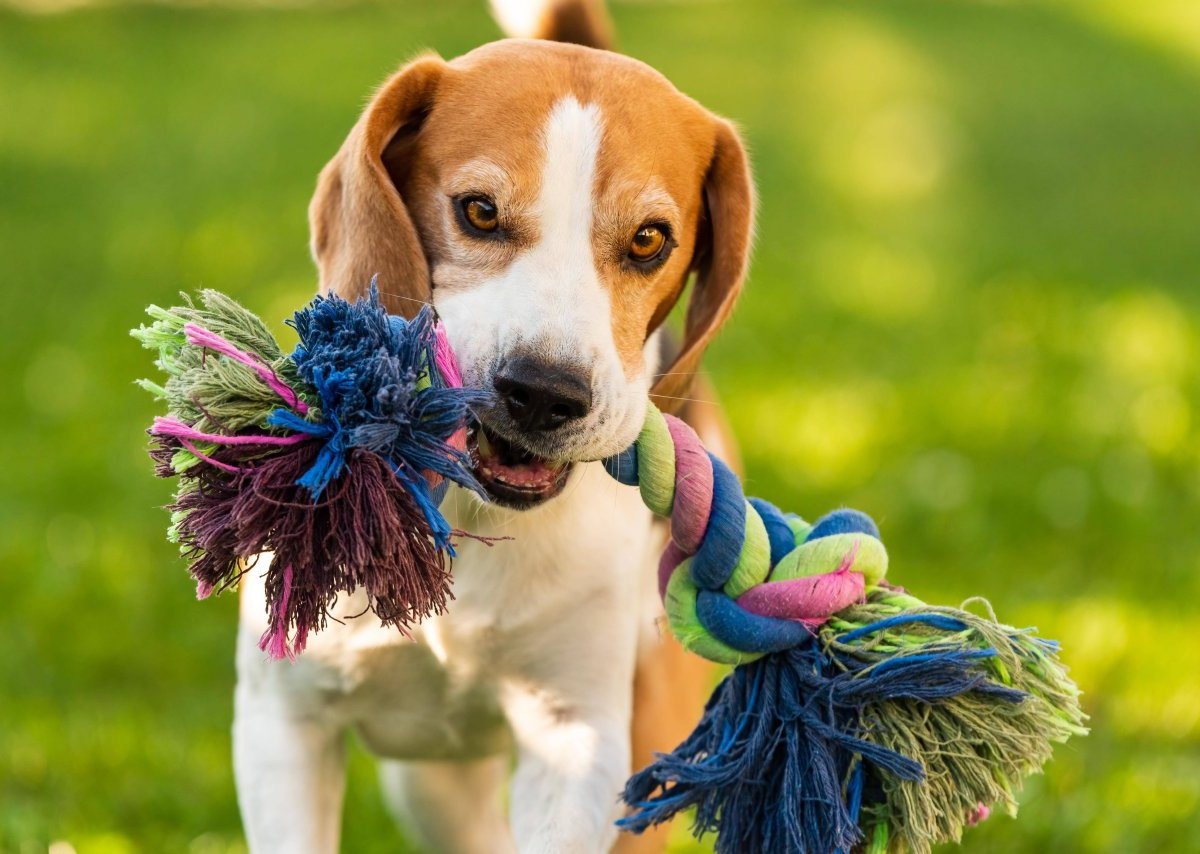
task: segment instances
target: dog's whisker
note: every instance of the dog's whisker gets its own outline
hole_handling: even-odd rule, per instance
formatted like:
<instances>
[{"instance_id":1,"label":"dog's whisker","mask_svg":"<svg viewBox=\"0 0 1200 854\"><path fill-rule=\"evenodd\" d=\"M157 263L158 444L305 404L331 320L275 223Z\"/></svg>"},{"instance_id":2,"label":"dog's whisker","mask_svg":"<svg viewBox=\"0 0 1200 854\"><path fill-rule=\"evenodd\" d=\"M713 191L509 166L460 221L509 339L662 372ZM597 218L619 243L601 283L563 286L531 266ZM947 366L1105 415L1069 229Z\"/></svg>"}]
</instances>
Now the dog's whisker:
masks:
<instances>
[{"instance_id":1,"label":"dog's whisker","mask_svg":"<svg viewBox=\"0 0 1200 854\"><path fill-rule=\"evenodd\" d=\"M381 290L377 292L382 296L387 296L406 301L413 302L433 308L433 304L429 301L423 300L405 295Z\"/></svg>"},{"instance_id":2,"label":"dog's whisker","mask_svg":"<svg viewBox=\"0 0 1200 854\"><path fill-rule=\"evenodd\" d=\"M667 400L677 400L715 406L719 404L716 401L687 397L672 396L650 393L649 397Z\"/></svg>"}]
</instances>

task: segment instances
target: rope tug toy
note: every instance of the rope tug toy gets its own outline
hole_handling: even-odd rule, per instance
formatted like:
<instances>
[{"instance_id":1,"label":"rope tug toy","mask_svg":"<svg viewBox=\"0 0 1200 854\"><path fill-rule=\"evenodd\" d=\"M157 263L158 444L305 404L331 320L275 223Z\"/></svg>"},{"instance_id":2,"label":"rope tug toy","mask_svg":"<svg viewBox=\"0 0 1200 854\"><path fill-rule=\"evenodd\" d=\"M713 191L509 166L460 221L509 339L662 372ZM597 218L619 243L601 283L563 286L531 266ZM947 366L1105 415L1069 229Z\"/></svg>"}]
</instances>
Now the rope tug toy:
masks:
<instances>
[{"instance_id":1,"label":"rope tug toy","mask_svg":"<svg viewBox=\"0 0 1200 854\"><path fill-rule=\"evenodd\" d=\"M717 852L928 851L934 843L957 839L996 804L1014 815L1020 781L1048 761L1052 744L1086 732L1076 688L1057 659L1057 644L997 622L982 599L983 614L928 605L885 581L887 555L873 520L854 510L836 510L812 524L744 493L733 471L704 448L690 426L650 405L636 444L603 463L618 482L638 487L646 507L670 520L671 538L659 565L659 582L670 629L688 650L735 668L716 689L693 735L629 779L623 797L631 809L620 826L636 833L694 806L694 832L715 832ZM266 579L269 626L259 645L276 659L300 652L340 591L362 587L379 619L402 630L446 607L455 535L437 508L450 481L478 491L463 447L470 407L486 402L486 394L463 389L454 355L428 308L409 321L386 314L373 288L370 298L354 302L319 296L291 319L301 344L286 357L261 320L226 296L205 290L197 304L147 310L154 322L133 332L169 376L164 386L142 381L169 409L149 430L157 475L179 477L169 536L179 543L201 598L235 585L258 553L275 552Z\"/></svg>"},{"instance_id":2,"label":"rope tug toy","mask_svg":"<svg viewBox=\"0 0 1200 854\"><path fill-rule=\"evenodd\" d=\"M265 578L270 624L259 645L276 659L303 651L309 632L325 627L326 613L340 591L363 587L376 616L402 630L445 607L451 586L447 558L454 556L450 528L437 507L449 481L477 490L465 451L465 425L470 407L486 397L462 388L457 365L445 336L437 332L428 308L409 321L386 314L375 297L362 302L317 298L291 319L301 344L286 357L263 322L230 298L206 289L198 305L147 309L154 322L131 333L159 355L156 364L169 376L163 387L144 379L139 384L167 403L168 416L156 418L149 432L158 476L179 476L168 536L179 544L202 598L236 585L252 560L265 551L276 555Z\"/></svg>"}]
</instances>

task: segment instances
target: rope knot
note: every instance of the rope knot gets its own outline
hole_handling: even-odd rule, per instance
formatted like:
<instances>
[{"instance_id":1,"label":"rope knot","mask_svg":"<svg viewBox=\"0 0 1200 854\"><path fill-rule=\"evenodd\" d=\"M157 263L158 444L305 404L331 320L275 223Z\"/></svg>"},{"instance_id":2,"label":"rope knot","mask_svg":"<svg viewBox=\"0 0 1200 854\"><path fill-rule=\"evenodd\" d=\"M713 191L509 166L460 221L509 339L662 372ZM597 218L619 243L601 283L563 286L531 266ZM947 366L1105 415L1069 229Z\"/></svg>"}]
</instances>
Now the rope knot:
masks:
<instances>
[{"instance_id":1,"label":"rope knot","mask_svg":"<svg viewBox=\"0 0 1200 854\"><path fill-rule=\"evenodd\" d=\"M738 664L807 643L817 627L838 611L864 599L886 574L887 556L876 525L867 514L848 509L835 510L811 525L759 498L747 499L734 472L704 448L695 432L681 420L652 408L634 447L604 462L609 473L620 482L638 485L645 503L657 514L671 519L671 539L660 560L659 587L672 631L689 650L721 663Z\"/></svg>"}]
</instances>

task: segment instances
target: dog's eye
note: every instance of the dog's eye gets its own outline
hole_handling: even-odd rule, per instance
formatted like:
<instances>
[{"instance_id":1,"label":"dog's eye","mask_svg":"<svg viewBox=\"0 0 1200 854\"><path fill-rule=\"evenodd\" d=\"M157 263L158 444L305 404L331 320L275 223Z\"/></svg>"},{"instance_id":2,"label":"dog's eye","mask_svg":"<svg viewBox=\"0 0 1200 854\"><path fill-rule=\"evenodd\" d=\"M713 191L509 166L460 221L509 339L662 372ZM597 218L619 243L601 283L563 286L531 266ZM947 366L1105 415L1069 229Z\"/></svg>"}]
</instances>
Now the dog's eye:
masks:
<instances>
[{"instance_id":1,"label":"dog's eye","mask_svg":"<svg viewBox=\"0 0 1200 854\"><path fill-rule=\"evenodd\" d=\"M668 237L665 227L660 225L649 224L641 227L633 237L628 250L628 256L631 260L643 264L651 262L659 257L668 243Z\"/></svg>"},{"instance_id":2,"label":"dog's eye","mask_svg":"<svg viewBox=\"0 0 1200 854\"><path fill-rule=\"evenodd\" d=\"M498 209L491 199L483 196L468 196L457 201L462 220L469 230L484 234L494 233L499 227Z\"/></svg>"}]
</instances>

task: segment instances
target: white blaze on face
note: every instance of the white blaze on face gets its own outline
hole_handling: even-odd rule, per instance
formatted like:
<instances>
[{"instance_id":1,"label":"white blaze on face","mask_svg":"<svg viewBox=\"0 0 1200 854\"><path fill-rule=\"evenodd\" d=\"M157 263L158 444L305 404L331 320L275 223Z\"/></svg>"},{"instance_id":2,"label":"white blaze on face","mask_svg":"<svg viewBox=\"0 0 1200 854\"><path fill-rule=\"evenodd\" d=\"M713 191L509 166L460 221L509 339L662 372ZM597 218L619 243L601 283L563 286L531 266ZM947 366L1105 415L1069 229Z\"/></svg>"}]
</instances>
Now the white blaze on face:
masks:
<instances>
[{"instance_id":1,"label":"white blaze on face","mask_svg":"<svg viewBox=\"0 0 1200 854\"><path fill-rule=\"evenodd\" d=\"M568 97L557 102L548 115L542 133L544 155L536 203L533 207L538 239L497 276L466 289L435 290L434 299L471 386L490 389L495 371L517 350L531 351L544 361L591 370L593 405L590 414L555 434L554 442L565 457L596 458L622 450L635 436L643 414L648 384L647 378L627 379L613 339L611 301L598 273L593 252L593 217L597 163L603 136L603 121L599 107Z\"/></svg>"},{"instance_id":2,"label":"white blaze on face","mask_svg":"<svg viewBox=\"0 0 1200 854\"><path fill-rule=\"evenodd\" d=\"M597 278L592 248L593 189L602 133L600 112L595 105L582 106L573 97L557 102L549 116L544 133L545 159L536 211L540 235L537 245L517 264L525 268L544 305L557 304L569 311L573 305L592 311L602 310L607 319L610 312L608 297ZM582 331L574 323L572 331Z\"/></svg>"}]
</instances>

